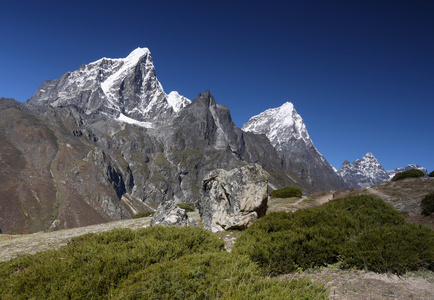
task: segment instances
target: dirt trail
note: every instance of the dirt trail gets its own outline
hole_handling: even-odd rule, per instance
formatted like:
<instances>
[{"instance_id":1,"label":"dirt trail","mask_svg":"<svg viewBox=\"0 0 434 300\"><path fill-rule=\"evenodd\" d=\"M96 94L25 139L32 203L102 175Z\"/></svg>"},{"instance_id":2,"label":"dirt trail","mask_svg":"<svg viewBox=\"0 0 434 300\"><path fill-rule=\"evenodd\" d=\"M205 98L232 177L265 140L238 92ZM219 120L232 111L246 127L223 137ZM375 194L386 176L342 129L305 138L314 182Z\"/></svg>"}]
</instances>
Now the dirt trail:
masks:
<instances>
[{"instance_id":1,"label":"dirt trail","mask_svg":"<svg viewBox=\"0 0 434 300\"><path fill-rule=\"evenodd\" d=\"M386 200L390 198L390 196L378 190L373 187L369 187L367 188L366 189L367 193L371 194L380 198L384 200Z\"/></svg>"},{"instance_id":2,"label":"dirt trail","mask_svg":"<svg viewBox=\"0 0 434 300\"><path fill-rule=\"evenodd\" d=\"M328 202L333 199L333 192L329 191L331 192L328 192L322 196L319 196L319 197L315 199L318 204L321 205L327 202Z\"/></svg>"}]
</instances>

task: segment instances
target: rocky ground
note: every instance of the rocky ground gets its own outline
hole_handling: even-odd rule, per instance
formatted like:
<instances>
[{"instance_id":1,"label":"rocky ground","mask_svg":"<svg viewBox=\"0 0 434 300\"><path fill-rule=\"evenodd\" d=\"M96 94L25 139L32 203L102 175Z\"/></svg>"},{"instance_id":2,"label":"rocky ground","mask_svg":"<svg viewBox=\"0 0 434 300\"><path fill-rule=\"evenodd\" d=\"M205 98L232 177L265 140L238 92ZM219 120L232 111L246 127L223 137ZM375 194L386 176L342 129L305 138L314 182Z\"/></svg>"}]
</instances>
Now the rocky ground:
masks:
<instances>
[{"instance_id":1,"label":"rocky ground","mask_svg":"<svg viewBox=\"0 0 434 300\"><path fill-rule=\"evenodd\" d=\"M413 272L401 277L390 274L379 274L357 270L341 270L336 264L326 268L316 269L284 275L278 279L283 280L288 280L305 277L309 278L314 282L323 283L330 291L330 299L424 299L434 299L434 272ZM434 178L427 179L411 179L395 182L389 182L369 188L356 190L336 192L332 191L313 194L299 199L294 198L282 199L270 199L268 206L268 211L291 211L320 205L334 198L365 193L379 196L393 205L404 214L409 222L421 223L434 229L434 216L426 217L420 216L420 202L423 196L434 189ZM6 261L21 254L34 253L50 249L55 249L67 245L68 241L75 237L89 233L97 233L111 230L117 228L130 228L134 229L149 226L151 217L138 219L126 220L72 229L38 233L27 235L0 235L0 261ZM225 241L226 248L229 252L242 232L237 230L215 233ZM196 210L190 217L197 219L198 215Z\"/></svg>"}]
</instances>

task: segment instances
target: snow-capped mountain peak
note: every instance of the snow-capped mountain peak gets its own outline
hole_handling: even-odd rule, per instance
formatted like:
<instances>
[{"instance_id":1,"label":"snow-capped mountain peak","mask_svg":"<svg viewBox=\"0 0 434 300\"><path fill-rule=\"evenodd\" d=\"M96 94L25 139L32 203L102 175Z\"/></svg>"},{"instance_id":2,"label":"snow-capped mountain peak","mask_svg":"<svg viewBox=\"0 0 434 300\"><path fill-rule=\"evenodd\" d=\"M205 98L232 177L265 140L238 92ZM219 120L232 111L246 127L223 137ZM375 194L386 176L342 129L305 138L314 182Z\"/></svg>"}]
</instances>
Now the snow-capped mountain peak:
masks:
<instances>
[{"instance_id":1,"label":"snow-capped mountain peak","mask_svg":"<svg viewBox=\"0 0 434 300\"><path fill-rule=\"evenodd\" d=\"M30 106L44 106L49 105L53 107L74 106L85 112L89 116L100 114L122 121L129 120L134 123L141 124L164 122L165 118L175 114L191 101L175 93L170 96L166 94L156 75L151 53L148 48L137 48L125 58L103 58L83 66L73 72L68 72L59 79L44 82L32 98L27 101Z\"/></svg>"},{"instance_id":2,"label":"snow-capped mountain peak","mask_svg":"<svg viewBox=\"0 0 434 300\"><path fill-rule=\"evenodd\" d=\"M356 160L352 163L346 160L342 165L338 171L338 173L350 187L362 188L380 184L388 179L389 177L386 171L376 158L372 153L368 152L360 159Z\"/></svg>"},{"instance_id":3,"label":"snow-capped mountain peak","mask_svg":"<svg viewBox=\"0 0 434 300\"><path fill-rule=\"evenodd\" d=\"M290 140L303 140L306 144L314 146L310 138L302 118L296 111L293 104L290 102L286 102L281 107L269 109L253 117L246 123L244 123L242 130L244 131L262 134L266 134L273 146L280 150L280 148Z\"/></svg>"},{"instance_id":4,"label":"snow-capped mountain peak","mask_svg":"<svg viewBox=\"0 0 434 300\"><path fill-rule=\"evenodd\" d=\"M350 187L358 188L362 188L380 184L393 178L393 176L400 172L406 171L412 169L417 169L423 171L426 175L428 174L427 169L420 166L412 164L407 166L388 171L387 172L371 152L369 152L360 159L356 160L352 163L346 160L343 163L337 173L339 174Z\"/></svg>"},{"instance_id":5,"label":"snow-capped mountain peak","mask_svg":"<svg viewBox=\"0 0 434 300\"><path fill-rule=\"evenodd\" d=\"M129 54L126 58L122 59L111 59L114 61L118 61L122 66L114 72L101 83L101 87L108 100L114 103L113 98L116 98L116 89L119 83L124 80L127 75L132 72L131 68L135 68L142 58L147 55L150 57L150 53L149 49L145 48L137 48ZM154 67L151 59L147 59L145 62L146 69L153 69ZM105 58L106 61L110 59ZM97 61L100 62L101 60Z\"/></svg>"},{"instance_id":6,"label":"snow-capped mountain peak","mask_svg":"<svg viewBox=\"0 0 434 300\"><path fill-rule=\"evenodd\" d=\"M336 173L331 166L316 148L310 138L302 117L296 111L292 102L287 102L277 108L269 109L251 118L248 122L244 124L242 130L246 132L252 132L258 134L265 134L268 138L277 151L278 150L286 164L292 168L299 177L310 182L313 186L317 184L329 184L334 187L346 188L346 186L342 179Z\"/></svg>"}]
</instances>

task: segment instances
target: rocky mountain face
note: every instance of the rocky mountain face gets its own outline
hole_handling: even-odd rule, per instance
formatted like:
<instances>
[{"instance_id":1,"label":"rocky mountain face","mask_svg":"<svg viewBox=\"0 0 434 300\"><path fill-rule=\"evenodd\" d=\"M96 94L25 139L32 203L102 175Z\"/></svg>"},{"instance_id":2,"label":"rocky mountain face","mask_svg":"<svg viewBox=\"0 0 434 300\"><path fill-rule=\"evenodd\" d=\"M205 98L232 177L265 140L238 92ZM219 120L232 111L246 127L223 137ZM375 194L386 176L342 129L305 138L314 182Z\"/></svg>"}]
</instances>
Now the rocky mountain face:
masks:
<instances>
[{"instance_id":1,"label":"rocky mountain face","mask_svg":"<svg viewBox=\"0 0 434 300\"><path fill-rule=\"evenodd\" d=\"M352 163L346 160L337 172L351 188L360 188L369 187L375 185L379 185L386 181L390 180L397 173L412 169L417 169L421 170L427 175L427 169L416 165L409 165L405 167L389 171L386 171L372 153L367 153L360 159L356 160Z\"/></svg>"},{"instance_id":2,"label":"rocky mountain face","mask_svg":"<svg viewBox=\"0 0 434 300\"><path fill-rule=\"evenodd\" d=\"M315 147L309 135L302 118L296 111L292 103L288 102L277 108L269 109L260 114L253 117L243 125L242 131L260 134L265 134L276 149L284 161L286 169L291 170L296 173L297 178L300 178L309 183L313 190L345 189L347 187L345 183L336 173L331 166Z\"/></svg>"},{"instance_id":3,"label":"rocky mountain face","mask_svg":"<svg viewBox=\"0 0 434 300\"><path fill-rule=\"evenodd\" d=\"M138 48L124 59L115 59L103 58L87 65L83 65L76 71L67 73L58 79L44 82L32 98L28 100L27 105L38 111L43 111L50 107L56 108L71 106L78 110L89 123L101 119L110 118L128 122L140 121L142 126L151 127L164 121L191 101L175 92L167 95L157 78L150 51L146 48Z\"/></svg>"},{"instance_id":4,"label":"rocky mountain face","mask_svg":"<svg viewBox=\"0 0 434 300\"><path fill-rule=\"evenodd\" d=\"M208 90L191 101L175 92L166 94L157 78L149 50L138 48L125 59L102 59L86 65L55 80L44 82L32 98L23 104L10 99L0 98L0 180L1 184L0 203L0 227L3 233L21 233L77 227L128 218L140 212L156 209L159 204L166 201L199 203L202 195L202 180L214 169L232 170L253 163L260 165L267 177L269 186L275 188L291 185L302 187L306 191L334 188L341 186L339 181L334 182L328 174L321 177L313 166L323 165L325 160L313 150L305 154L301 145L315 148L302 139L290 139L298 150L284 155L284 142L276 149L267 137L239 129L233 122L228 108L217 103Z\"/></svg>"},{"instance_id":5,"label":"rocky mountain face","mask_svg":"<svg viewBox=\"0 0 434 300\"><path fill-rule=\"evenodd\" d=\"M338 173L345 181L350 187L359 188L367 187L380 184L385 181L389 180L389 176L387 172L381 165L372 153L366 153L363 158L357 160L352 163L346 160L342 165L338 171Z\"/></svg>"}]
</instances>

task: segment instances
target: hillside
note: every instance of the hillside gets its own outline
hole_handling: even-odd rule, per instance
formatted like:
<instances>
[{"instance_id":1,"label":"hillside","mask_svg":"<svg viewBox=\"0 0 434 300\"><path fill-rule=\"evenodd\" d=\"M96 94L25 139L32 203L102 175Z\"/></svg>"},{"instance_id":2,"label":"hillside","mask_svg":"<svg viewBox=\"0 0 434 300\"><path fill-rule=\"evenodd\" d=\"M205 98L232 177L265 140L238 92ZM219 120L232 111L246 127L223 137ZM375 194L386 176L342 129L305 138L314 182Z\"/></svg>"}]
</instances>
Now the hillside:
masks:
<instances>
[{"instance_id":1,"label":"hillside","mask_svg":"<svg viewBox=\"0 0 434 300\"><path fill-rule=\"evenodd\" d=\"M329 290L329 299L432 299L434 295L434 273L430 271L406 273L403 277L390 274L381 274L360 270L341 270L338 265L330 265L325 267L310 269L280 276L278 280L287 281L298 279L307 278L315 283L323 285ZM358 190L354 189L348 191L328 192L315 193L298 199L293 198L285 199L270 199L268 211L294 211L305 208L316 207L335 198L345 197L349 195L370 194L376 196L380 196L396 207L399 211L403 212L408 222L422 223L432 228L433 217L420 217L420 200L425 194L434 189L434 178L420 178L418 179L407 179L395 182L388 182L378 186ZM119 228L126 228L137 229L149 226L150 218L137 219L120 221L91 226L45 233L41 232L29 235L0 235L0 261L8 260L17 255L55 249L67 245L71 239L89 233L99 233ZM243 234L242 230L217 233L217 237L224 240L226 249L230 250L238 237Z\"/></svg>"},{"instance_id":2,"label":"hillside","mask_svg":"<svg viewBox=\"0 0 434 300\"><path fill-rule=\"evenodd\" d=\"M434 190L434 178L429 177L427 178L411 178L395 181L388 181L380 185L373 186L368 188L356 189L351 189L347 191L338 191L333 194L333 198L339 198L351 195L356 195L367 194L376 196L381 198L392 205L405 216L407 222L411 223L422 224L434 230L434 215L428 216L421 216L421 206L420 204L423 197Z\"/></svg>"}]
</instances>

